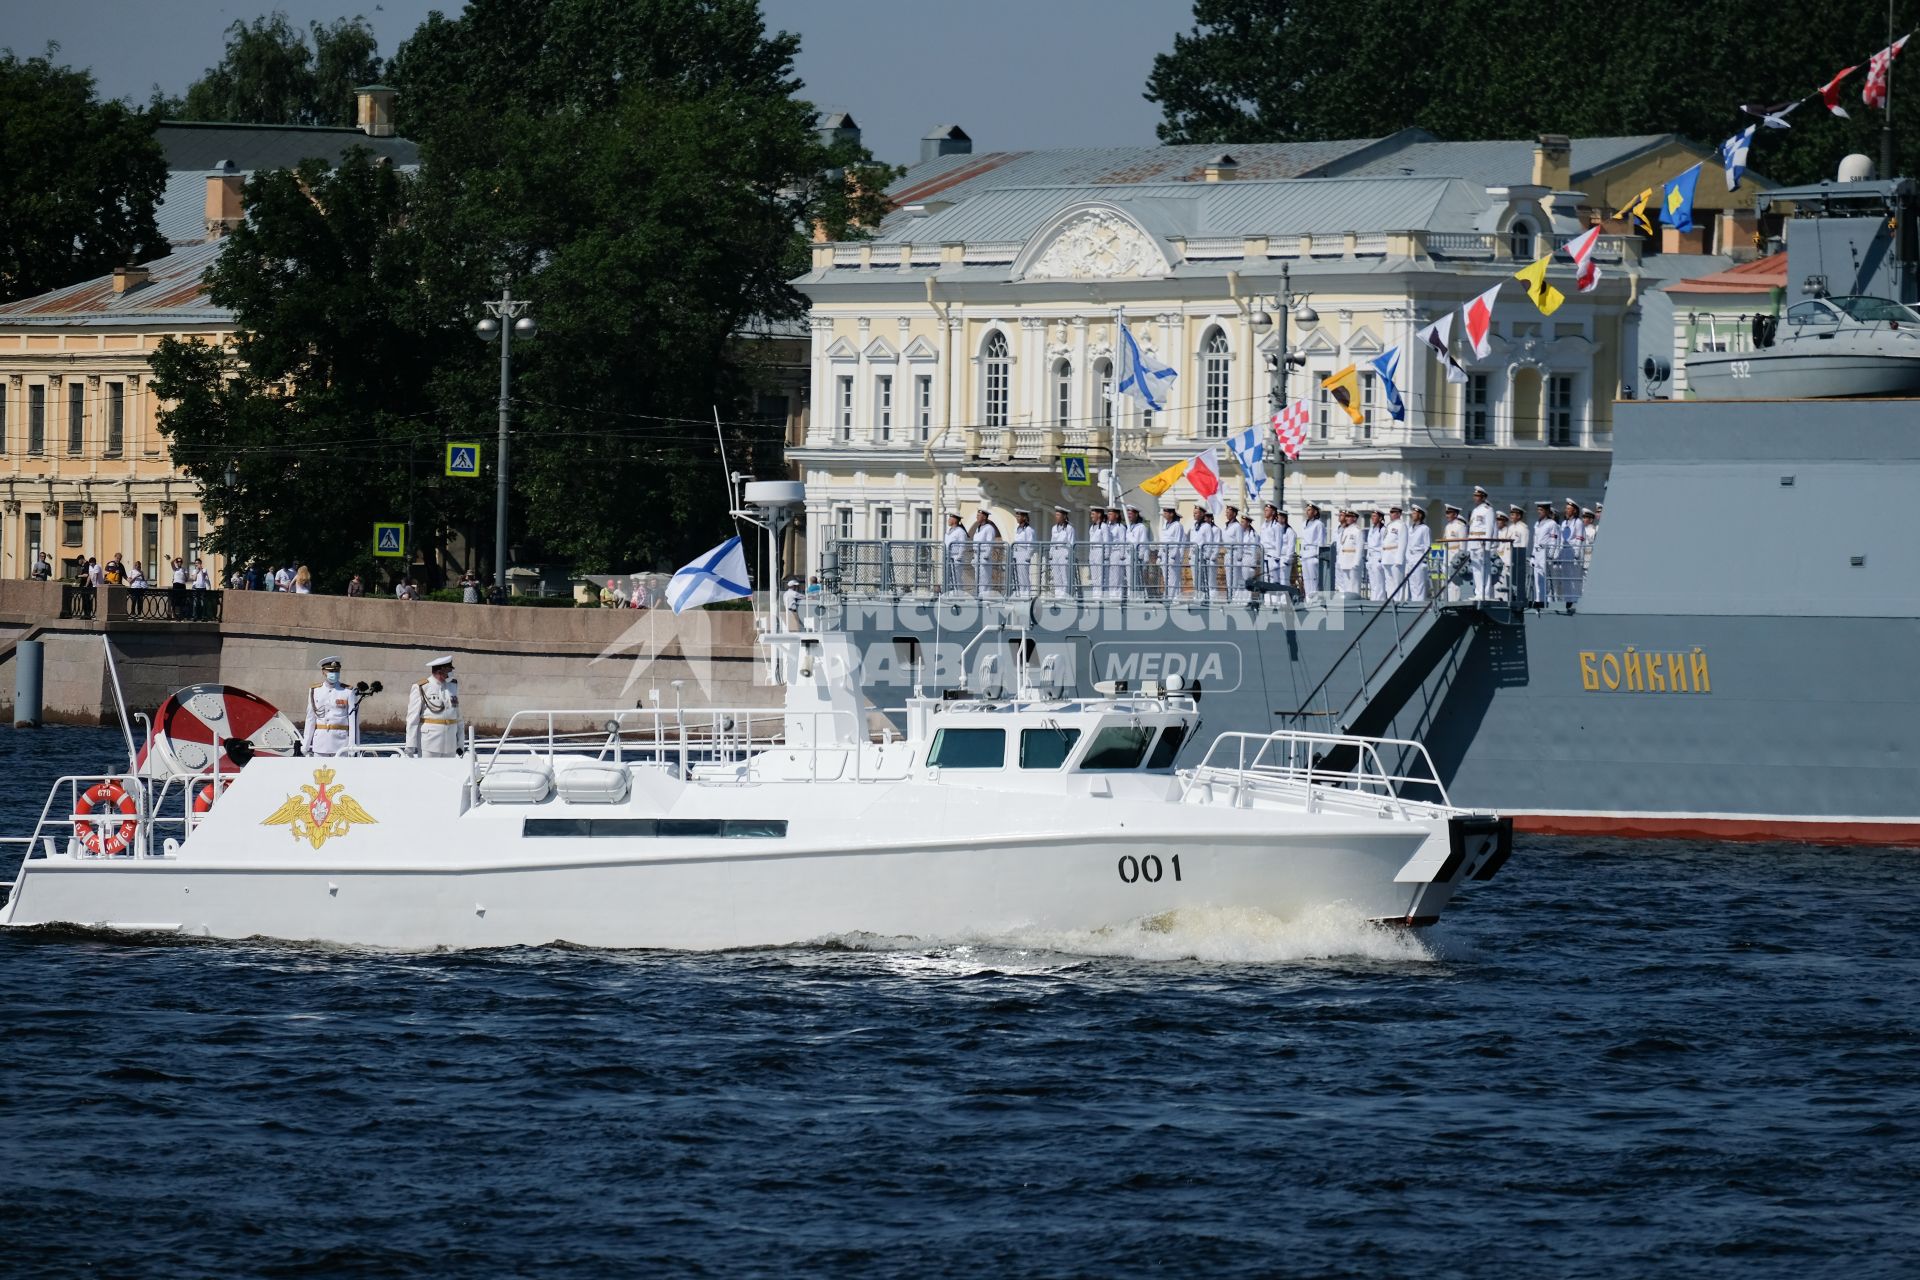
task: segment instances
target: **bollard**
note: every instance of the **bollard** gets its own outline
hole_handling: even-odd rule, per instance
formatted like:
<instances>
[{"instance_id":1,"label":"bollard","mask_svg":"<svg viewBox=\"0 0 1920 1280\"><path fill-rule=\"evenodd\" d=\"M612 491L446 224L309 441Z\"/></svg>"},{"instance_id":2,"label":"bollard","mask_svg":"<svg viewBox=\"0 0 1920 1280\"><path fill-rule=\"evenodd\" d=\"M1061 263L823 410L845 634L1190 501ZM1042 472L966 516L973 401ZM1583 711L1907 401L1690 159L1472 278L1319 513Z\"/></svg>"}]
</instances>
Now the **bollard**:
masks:
<instances>
[{"instance_id":1,"label":"bollard","mask_svg":"<svg viewBox=\"0 0 1920 1280\"><path fill-rule=\"evenodd\" d=\"M14 701L14 725L16 729L41 727L44 644L37 640L22 640L16 645L15 656L16 675Z\"/></svg>"}]
</instances>

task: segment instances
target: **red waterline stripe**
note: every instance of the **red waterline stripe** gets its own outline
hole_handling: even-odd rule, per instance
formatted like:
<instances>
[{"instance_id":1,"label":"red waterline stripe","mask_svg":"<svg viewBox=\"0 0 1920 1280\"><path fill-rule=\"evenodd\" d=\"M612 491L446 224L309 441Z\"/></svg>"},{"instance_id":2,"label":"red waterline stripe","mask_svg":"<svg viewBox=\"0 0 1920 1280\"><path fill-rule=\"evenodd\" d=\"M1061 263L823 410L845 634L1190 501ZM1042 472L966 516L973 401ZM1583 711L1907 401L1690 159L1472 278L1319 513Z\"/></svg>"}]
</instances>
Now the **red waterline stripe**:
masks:
<instances>
[{"instance_id":1,"label":"red waterline stripe","mask_svg":"<svg viewBox=\"0 0 1920 1280\"><path fill-rule=\"evenodd\" d=\"M1516 832L1551 835L1585 835L1659 839L1704 839L1743 842L1795 842L1827 845L1920 847L1920 821L1876 822L1741 818L1575 815L1512 815Z\"/></svg>"}]
</instances>

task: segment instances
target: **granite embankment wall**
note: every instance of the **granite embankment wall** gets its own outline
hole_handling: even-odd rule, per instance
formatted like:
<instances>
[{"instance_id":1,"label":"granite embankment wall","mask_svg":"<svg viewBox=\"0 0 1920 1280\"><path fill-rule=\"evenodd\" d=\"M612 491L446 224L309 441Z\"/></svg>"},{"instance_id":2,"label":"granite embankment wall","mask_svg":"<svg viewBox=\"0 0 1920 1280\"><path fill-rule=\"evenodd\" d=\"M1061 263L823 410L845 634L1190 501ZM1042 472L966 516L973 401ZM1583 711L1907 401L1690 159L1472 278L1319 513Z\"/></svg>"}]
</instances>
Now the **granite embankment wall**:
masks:
<instances>
[{"instance_id":1,"label":"granite embankment wall","mask_svg":"<svg viewBox=\"0 0 1920 1280\"><path fill-rule=\"evenodd\" d=\"M403 725L407 687L425 675L424 662L442 652L454 653L466 717L483 730L499 730L514 712L535 709L603 710L636 706L657 689L664 705L673 706L672 680L682 680L685 705L757 706L778 704L778 691L755 683L762 671L755 659L753 617L744 611L688 612L502 607L256 592L222 592L220 622L127 621L127 593L122 588L101 588L93 619L61 619L61 584L0 581L0 701L11 724L15 644L26 637L46 644L42 717L51 723L112 723L112 692L102 639L110 644L130 709L150 713L175 689L194 683L222 683L246 689L280 706L296 722L322 656L340 655L348 682L380 680L387 688L363 707L363 727L387 731Z\"/></svg>"}]
</instances>

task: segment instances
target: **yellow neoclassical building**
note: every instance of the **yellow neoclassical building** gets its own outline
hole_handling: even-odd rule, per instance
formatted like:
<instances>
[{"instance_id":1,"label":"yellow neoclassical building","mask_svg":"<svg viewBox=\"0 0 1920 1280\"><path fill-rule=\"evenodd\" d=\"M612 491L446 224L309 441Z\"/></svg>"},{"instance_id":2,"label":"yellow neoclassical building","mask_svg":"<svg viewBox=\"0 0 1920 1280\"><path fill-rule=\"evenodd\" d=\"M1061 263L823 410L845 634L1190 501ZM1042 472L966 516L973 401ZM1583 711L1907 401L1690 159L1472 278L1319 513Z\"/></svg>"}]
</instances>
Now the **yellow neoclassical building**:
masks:
<instances>
[{"instance_id":1,"label":"yellow neoclassical building","mask_svg":"<svg viewBox=\"0 0 1920 1280\"><path fill-rule=\"evenodd\" d=\"M1091 474L1116 466L1126 502L1156 506L1136 486L1157 471L1266 418L1275 369L1285 357L1291 396L1313 401L1307 451L1286 473L1285 501L1297 520L1306 502L1365 508L1424 500L1433 518L1484 484L1501 505L1547 497L1598 500L1611 460L1613 400L1638 388L1643 297L1662 282L1727 267L1752 242L1751 192L1698 200L1699 231L1654 242L1606 224L1598 289L1579 294L1564 257L1548 273L1568 300L1549 317L1533 306L1517 280L1502 289L1487 354L1475 357L1455 333L1467 381L1454 385L1414 335L1610 213L1593 197L1694 162L1704 151L1673 137L1451 144L1413 133L1382 140L1227 148L1155 147L973 155L964 133L950 127L930 136L922 160L889 190L896 207L870 240L815 244L811 272L795 283L811 302L812 358L808 431L788 455L806 481L810 569L835 540L939 539L945 512L990 508L1004 534L1017 507L1044 527L1056 502L1081 510L1102 492L1066 483L1062 459L1084 454ZM1112 395L1120 314L1139 343L1178 373L1167 411L1151 416ZM1349 363L1361 367L1361 423L1353 424L1318 384ZM1369 362L1397 348L1406 420L1393 420ZM1283 288L1308 303L1290 312L1284 352L1276 318ZM1222 447L1229 496L1238 494L1238 472ZM1183 483L1171 492L1185 509L1196 497ZM1671 346L1664 315L1654 340Z\"/></svg>"},{"instance_id":2,"label":"yellow neoclassical building","mask_svg":"<svg viewBox=\"0 0 1920 1280\"><path fill-rule=\"evenodd\" d=\"M150 358L164 337L222 343L232 338L233 315L209 299L204 278L223 248L225 234L241 221L243 184L251 173L317 158L335 162L351 147L364 147L400 166L417 165L417 147L390 130L391 89L373 85L360 90L359 129L163 122L156 131L170 170L155 221L173 248L169 256L0 307L0 576L29 577L38 552L46 552L61 577L82 557L137 559L152 580L167 581L163 569L175 556L192 563L210 530L195 485L175 465L157 425L160 406L151 388ZM218 557L206 557L210 573L224 573Z\"/></svg>"}]
</instances>

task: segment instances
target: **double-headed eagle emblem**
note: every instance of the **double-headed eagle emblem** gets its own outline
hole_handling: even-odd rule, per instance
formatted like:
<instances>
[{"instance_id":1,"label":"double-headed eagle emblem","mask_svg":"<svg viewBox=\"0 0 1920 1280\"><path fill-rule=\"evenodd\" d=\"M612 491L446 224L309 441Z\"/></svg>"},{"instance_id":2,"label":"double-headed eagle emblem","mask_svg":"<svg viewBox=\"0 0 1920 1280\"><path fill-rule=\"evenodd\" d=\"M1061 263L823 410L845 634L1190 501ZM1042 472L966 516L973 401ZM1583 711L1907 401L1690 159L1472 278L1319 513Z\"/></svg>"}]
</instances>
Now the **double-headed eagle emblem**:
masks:
<instances>
[{"instance_id":1,"label":"double-headed eagle emblem","mask_svg":"<svg viewBox=\"0 0 1920 1280\"><path fill-rule=\"evenodd\" d=\"M300 787L302 794L289 796L261 825L287 825L294 840L305 840L317 851L331 838L347 835L353 825L377 823L356 800L344 794L344 787L332 787L335 771L325 767L314 770L314 785Z\"/></svg>"}]
</instances>

